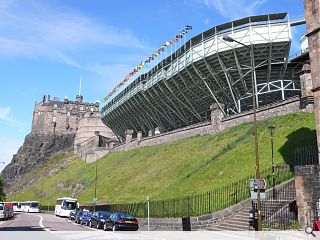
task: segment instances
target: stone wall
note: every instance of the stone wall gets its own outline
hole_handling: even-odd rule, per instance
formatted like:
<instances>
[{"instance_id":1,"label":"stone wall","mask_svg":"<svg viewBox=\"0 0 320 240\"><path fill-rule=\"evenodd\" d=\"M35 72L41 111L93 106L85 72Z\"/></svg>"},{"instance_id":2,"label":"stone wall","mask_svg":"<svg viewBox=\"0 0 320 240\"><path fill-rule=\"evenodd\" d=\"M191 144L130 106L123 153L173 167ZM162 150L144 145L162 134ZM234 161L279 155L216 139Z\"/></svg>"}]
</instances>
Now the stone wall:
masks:
<instances>
[{"instance_id":1,"label":"stone wall","mask_svg":"<svg viewBox=\"0 0 320 240\"><path fill-rule=\"evenodd\" d=\"M221 221L226 218L236 213L245 207L251 206L251 199L248 199L222 210L209 214L201 216L195 217L190 217L191 230L204 230L209 229L217 225ZM169 230L182 231L182 218L150 218L150 231L165 230ZM146 217L138 219L140 227L147 230L148 221ZM248 215L249 217L249 212Z\"/></svg>"},{"instance_id":2,"label":"stone wall","mask_svg":"<svg viewBox=\"0 0 320 240\"><path fill-rule=\"evenodd\" d=\"M122 151L133 149L138 147L154 145L173 141L198 135L201 135L217 133L228 128L238 125L245 122L253 122L253 111L248 111L238 114L226 117L224 117L219 109L214 105L211 108L212 111L211 116L211 122L208 122L197 124L183 128L168 132L149 137L139 138L132 139L132 134L129 130L126 140L126 142L114 147L109 149L107 152ZM257 111L257 121L263 121L273 117L285 115L296 112L302 112L313 111L313 108L309 105L307 108L303 109L300 108L300 97L293 97L281 102L277 102L264 106L260 107Z\"/></svg>"},{"instance_id":3,"label":"stone wall","mask_svg":"<svg viewBox=\"0 0 320 240\"><path fill-rule=\"evenodd\" d=\"M34 108L32 124L32 133L46 134L55 133L59 134L70 133L75 133L78 128L78 123L81 118L83 118L86 113L99 113L99 103L86 103L82 102L82 98L77 97L77 101L70 101L66 97L63 102L56 98L52 101L48 96L48 100L44 97L42 102L35 104Z\"/></svg>"},{"instance_id":4,"label":"stone wall","mask_svg":"<svg viewBox=\"0 0 320 240\"><path fill-rule=\"evenodd\" d=\"M303 166L294 166L295 176L295 184L297 201L298 213L298 217L299 223L306 227L307 223L311 224L315 219L319 219L318 214L320 213L319 206L317 208L317 203L320 204L320 165L307 165Z\"/></svg>"}]
</instances>

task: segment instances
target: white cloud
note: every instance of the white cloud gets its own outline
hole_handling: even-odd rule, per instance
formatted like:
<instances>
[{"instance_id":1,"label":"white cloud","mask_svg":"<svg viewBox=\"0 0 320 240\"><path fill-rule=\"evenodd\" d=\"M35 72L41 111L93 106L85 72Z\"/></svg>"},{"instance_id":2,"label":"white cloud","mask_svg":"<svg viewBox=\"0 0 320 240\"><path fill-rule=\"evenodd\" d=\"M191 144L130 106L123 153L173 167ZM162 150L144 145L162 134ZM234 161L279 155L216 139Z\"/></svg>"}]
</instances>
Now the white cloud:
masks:
<instances>
[{"instance_id":1,"label":"white cloud","mask_svg":"<svg viewBox=\"0 0 320 240\"><path fill-rule=\"evenodd\" d=\"M261 7L267 0L203 0L203 3L209 8L214 8L223 16L231 20L233 20L253 15L256 15L258 11Z\"/></svg>"},{"instance_id":2,"label":"white cloud","mask_svg":"<svg viewBox=\"0 0 320 240\"><path fill-rule=\"evenodd\" d=\"M14 119L11 115L11 108L8 106L4 107L0 107L0 120L6 121L7 122L11 125L20 129L24 128L25 126L25 124L19 121Z\"/></svg>"},{"instance_id":3,"label":"white cloud","mask_svg":"<svg viewBox=\"0 0 320 240\"><path fill-rule=\"evenodd\" d=\"M66 9L51 5L43 1L26 1L2 0L0 3L0 54L10 56L39 57L48 57L59 60L77 67L81 67L65 52L76 52L76 50L91 46L97 46L106 47L110 46L135 48L142 49L147 49L145 42L141 42L133 33L131 30L119 28L105 24L103 25L88 16L84 13L69 9Z\"/></svg>"},{"instance_id":4,"label":"white cloud","mask_svg":"<svg viewBox=\"0 0 320 240\"><path fill-rule=\"evenodd\" d=\"M23 141L16 139L12 139L8 138L0 137L0 146L1 144L0 153L0 162L5 162L5 164L0 163L0 173L4 168L5 166L11 162L13 154L15 154L21 145L22 145Z\"/></svg>"}]
</instances>

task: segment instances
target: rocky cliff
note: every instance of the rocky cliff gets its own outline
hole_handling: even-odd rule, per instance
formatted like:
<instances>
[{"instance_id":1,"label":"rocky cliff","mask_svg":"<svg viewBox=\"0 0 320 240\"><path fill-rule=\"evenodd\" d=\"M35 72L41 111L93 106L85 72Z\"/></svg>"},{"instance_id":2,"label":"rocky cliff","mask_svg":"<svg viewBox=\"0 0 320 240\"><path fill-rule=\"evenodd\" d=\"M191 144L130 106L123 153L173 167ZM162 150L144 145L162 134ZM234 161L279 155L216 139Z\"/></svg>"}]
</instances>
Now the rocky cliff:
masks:
<instances>
[{"instance_id":1,"label":"rocky cliff","mask_svg":"<svg viewBox=\"0 0 320 240\"><path fill-rule=\"evenodd\" d=\"M72 133L68 134L41 134L30 133L26 137L22 146L18 150L17 154L13 155L12 161L5 168L1 173L7 186L10 185L14 179L32 171L36 169L46 163L50 157L57 153L72 151L74 142L75 134Z\"/></svg>"}]
</instances>

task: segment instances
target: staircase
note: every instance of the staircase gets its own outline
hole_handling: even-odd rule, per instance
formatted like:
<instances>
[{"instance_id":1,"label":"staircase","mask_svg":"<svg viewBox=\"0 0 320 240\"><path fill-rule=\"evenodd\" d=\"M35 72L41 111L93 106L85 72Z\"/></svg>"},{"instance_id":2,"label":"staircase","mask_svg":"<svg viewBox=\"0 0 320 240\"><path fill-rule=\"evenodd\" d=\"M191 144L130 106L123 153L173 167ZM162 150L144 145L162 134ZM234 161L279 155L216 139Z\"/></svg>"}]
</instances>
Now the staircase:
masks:
<instances>
[{"instance_id":1,"label":"staircase","mask_svg":"<svg viewBox=\"0 0 320 240\"><path fill-rule=\"evenodd\" d=\"M244 205L239 211L232 215L226 218L221 221L216 225L206 230L213 231L248 231L249 229L249 211L252 207L251 205L251 201L247 201Z\"/></svg>"},{"instance_id":2,"label":"staircase","mask_svg":"<svg viewBox=\"0 0 320 240\"><path fill-rule=\"evenodd\" d=\"M261 207L263 218L263 224L267 223L274 219L274 218L279 217L279 213L283 207L295 200L295 196L294 179L292 179L276 187L276 195L273 199L272 191L270 188L267 192L267 196L266 200L261 202ZM244 231L253 230L249 226L249 210L252 209L252 202L249 198L243 205L241 209L230 216L225 218L220 221L215 225L207 229L211 231ZM254 203L255 206L258 203Z\"/></svg>"}]
</instances>

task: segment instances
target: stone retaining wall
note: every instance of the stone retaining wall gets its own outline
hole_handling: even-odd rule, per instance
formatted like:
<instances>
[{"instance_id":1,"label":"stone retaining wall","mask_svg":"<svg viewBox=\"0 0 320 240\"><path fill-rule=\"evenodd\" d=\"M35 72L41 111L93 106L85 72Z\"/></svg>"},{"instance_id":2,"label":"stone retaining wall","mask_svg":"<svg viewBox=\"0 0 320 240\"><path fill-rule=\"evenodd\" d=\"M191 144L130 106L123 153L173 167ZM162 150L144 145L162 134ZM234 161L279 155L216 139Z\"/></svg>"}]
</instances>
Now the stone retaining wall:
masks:
<instances>
[{"instance_id":1,"label":"stone retaining wall","mask_svg":"<svg viewBox=\"0 0 320 240\"><path fill-rule=\"evenodd\" d=\"M223 116L220 110L213 105L211 117L211 121L190 126L172 131L164 133L149 137L139 138L132 139L131 131L127 137L127 141L122 144L109 149L110 152L130 150L138 147L155 145L173 141L198 135L213 134L234 126L238 125L245 122L253 122L253 111L248 111L238 114L226 117ZM284 101L274 103L261 107L256 112L258 121L263 121L273 117L285 115L297 112L313 112L313 107L308 106L307 108L303 109L300 108L300 97L294 97L288 99Z\"/></svg>"}]
</instances>

